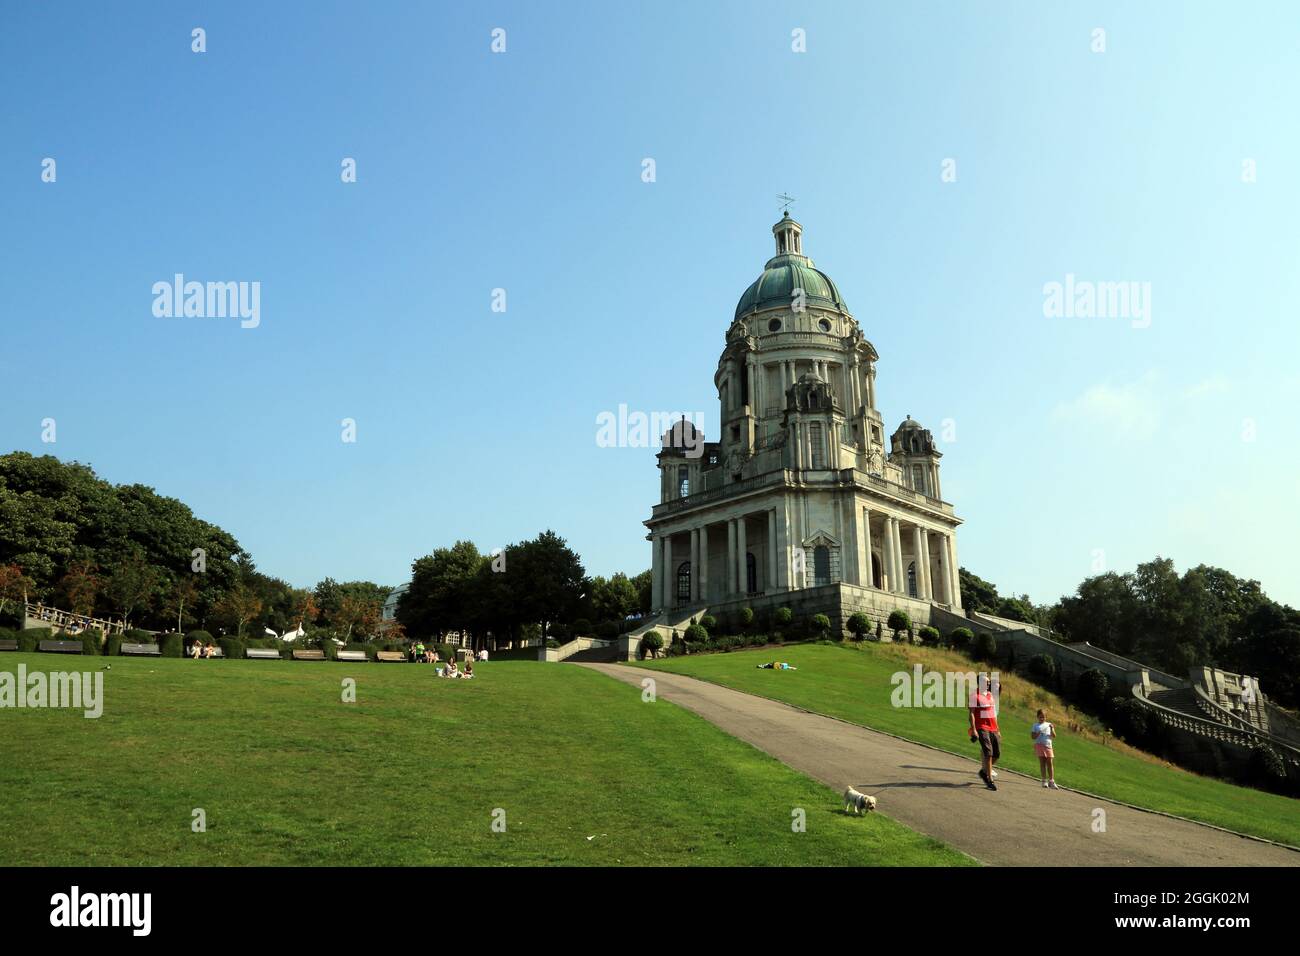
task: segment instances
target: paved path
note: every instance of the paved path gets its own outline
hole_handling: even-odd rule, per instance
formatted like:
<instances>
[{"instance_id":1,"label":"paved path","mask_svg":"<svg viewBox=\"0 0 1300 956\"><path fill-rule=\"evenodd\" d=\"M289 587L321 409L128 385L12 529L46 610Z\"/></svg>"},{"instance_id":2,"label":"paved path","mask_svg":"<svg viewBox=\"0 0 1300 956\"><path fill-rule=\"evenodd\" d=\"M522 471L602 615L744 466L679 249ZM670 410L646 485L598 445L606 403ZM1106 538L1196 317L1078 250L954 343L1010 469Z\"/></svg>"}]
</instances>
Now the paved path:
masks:
<instances>
[{"instance_id":1,"label":"paved path","mask_svg":"<svg viewBox=\"0 0 1300 956\"><path fill-rule=\"evenodd\" d=\"M643 677L654 676L657 696L692 711L793 768L841 791L848 784L878 797L881 811L915 830L928 834L988 864L1031 866L1153 866L1300 865L1300 852L1234 835L1211 827L1141 811L1075 792L1043 790L1038 781L1003 771L995 794L986 790L977 776L977 762L831 718L811 714L788 705L664 671L649 671L616 664L580 664L639 688ZM1094 810L1105 810L1106 833L1093 833Z\"/></svg>"}]
</instances>

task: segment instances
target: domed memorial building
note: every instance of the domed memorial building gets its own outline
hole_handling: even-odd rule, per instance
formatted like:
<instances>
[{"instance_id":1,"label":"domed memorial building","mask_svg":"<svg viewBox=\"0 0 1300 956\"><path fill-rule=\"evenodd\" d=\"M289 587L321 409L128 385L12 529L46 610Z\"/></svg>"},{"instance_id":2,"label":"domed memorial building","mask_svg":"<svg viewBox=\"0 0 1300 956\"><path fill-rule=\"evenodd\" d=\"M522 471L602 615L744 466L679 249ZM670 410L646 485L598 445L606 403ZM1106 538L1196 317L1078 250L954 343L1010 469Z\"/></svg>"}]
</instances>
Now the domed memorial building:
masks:
<instances>
[{"instance_id":1,"label":"domed memorial building","mask_svg":"<svg viewBox=\"0 0 1300 956\"><path fill-rule=\"evenodd\" d=\"M883 622L895 608L906 610L914 623L927 623L960 608L955 540L959 518L941 496L939 452L930 432L909 417L886 439L876 388L878 354L861 329L835 283L804 254L801 226L787 214L773 228L777 253L740 298L714 378L721 409L721 439L712 443L688 421L679 422L663 436L657 463L661 473L660 500L646 524L652 549L654 624L677 627L705 610L716 615L747 606L757 611L788 605L800 618L825 612L838 627L856 610Z\"/></svg>"}]
</instances>

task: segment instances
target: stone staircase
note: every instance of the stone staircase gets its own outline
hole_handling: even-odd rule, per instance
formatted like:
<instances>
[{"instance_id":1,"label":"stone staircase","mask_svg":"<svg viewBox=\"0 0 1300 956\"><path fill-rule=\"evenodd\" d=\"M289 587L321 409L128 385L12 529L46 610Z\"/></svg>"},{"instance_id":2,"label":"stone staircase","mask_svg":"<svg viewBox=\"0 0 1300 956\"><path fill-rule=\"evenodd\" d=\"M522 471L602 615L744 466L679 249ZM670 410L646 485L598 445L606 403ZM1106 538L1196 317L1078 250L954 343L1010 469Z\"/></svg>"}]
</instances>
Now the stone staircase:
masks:
<instances>
[{"instance_id":1,"label":"stone staircase","mask_svg":"<svg viewBox=\"0 0 1300 956\"><path fill-rule=\"evenodd\" d=\"M616 643L601 647L593 647L573 653L564 659L567 662L593 662L610 663L619 660L619 652Z\"/></svg>"}]
</instances>

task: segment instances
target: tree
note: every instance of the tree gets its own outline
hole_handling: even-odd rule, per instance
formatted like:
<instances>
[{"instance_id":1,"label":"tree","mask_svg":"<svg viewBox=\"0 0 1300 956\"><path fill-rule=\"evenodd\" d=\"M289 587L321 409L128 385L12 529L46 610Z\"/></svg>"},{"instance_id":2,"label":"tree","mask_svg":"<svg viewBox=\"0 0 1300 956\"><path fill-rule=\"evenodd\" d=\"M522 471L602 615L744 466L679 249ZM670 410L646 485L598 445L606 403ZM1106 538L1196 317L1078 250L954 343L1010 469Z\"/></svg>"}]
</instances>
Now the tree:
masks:
<instances>
[{"instance_id":1,"label":"tree","mask_svg":"<svg viewBox=\"0 0 1300 956\"><path fill-rule=\"evenodd\" d=\"M354 632L367 637L373 636L378 632L381 615L381 605L374 601L368 601L357 595L347 595L342 600L337 611L333 614L328 622L330 626L343 631L343 640L350 641Z\"/></svg>"},{"instance_id":2,"label":"tree","mask_svg":"<svg viewBox=\"0 0 1300 956\"><path fill-rule=\"evenodd\" d=\"M240 582L223 596L214 609L217 614L236 625L236 635L242 638L245 625L260 613L263 606L262 602L247 584Z\"/></svg>"},{"instance_id":3,"label":"tree","mask_svg":"<svg viewBox=\"0 0 1300 956\"><path fill-rule=\"evenodd\" d=\"M458 541L450 548L440 548L413 563L411 583L399 601L396 616L408 632L417 637L441 637L448 632L456 630L466 631L475 607L471 600L471 582L479 573L484 558L472 541ZM506 575L512 572L514 563L507 556Z\"/></svg>"},{"instance_id":4,"label":"tree","mask_svg":"<svg viewBox=\"0 0 1300 956\"><path fill-rule=\"evenodd\" d=\"M184 633L186 620L195 621L192 611L198 601L200 590L191 575L183 574L176 578L163 603L163 610L170 616L174 612L176 619L176 632Z\"/></svg>"},{"instance_id":5,"label":"tree","mask_svg":"<svg viewBox=\"0 0 1300 956\"><path fill-rule=\"evenodd\" d=\"M894 641L898 641L900 633L910 629L911 625L911 621L909 616L906 612L899 610L894 610L889 615L887 621L887 625L893 632Z\"/></svg>"},{"instance_id":6,"label":"tree","mask_svg":"<svg viewBox=\"0 0 1300 956\"><path fill-rule=\"evenodd\" d=\"M131 616L137 608L148 607L156 595L160 585L161 573L148 562L142 550L136 549L118 563L109 576L105 592L124 622L129 624Z\"/></svg>"},{"instance_id":7,"label":"tree","mask_svg":"<svg viewBox=\"0 0 1300 956\"><path fill-rule=\"evenodd\" d=\"M102 587L101 581L92 562L83 560L73 562L58 583L57 592L63 607L75 614L84 615L92 615Z\"/></svg>"},{"instance_id":8,"label":"tree","mask_svg":"<svg viewBox=\"0 0 1300 956\"><path fill-rule=\"evenodd\" d=\"M865 635L871 630L871 622L867 615L861 612L856 612L848 618L846 624L847 628L853 636L853 639L858 642L864 641Z\"/></svg>"},{"instance_id":9,"label":"tree","mask_svg":"<svg viewBox=\"0 0 1300 956\"><path fill-rule=\"evenodd\" d=\"M0 565L0 615L4 614L10 601L14 601L15 605L26 602L28 595L33 591L35 586L33 581L23 573L21 568L16 564Z\"/></svg>"},{"instance_id":10,"label":"tree","mask_svg":"<svg viewBox=\"0 0 1300 956\"><path fill-rule=\"evenodd\" d=\"M598 576L591 581L591 601L593 613L597 622L615 621L621 626L626 619L637 611L639 604L639 594L637 588L627 576L621 572L617 572L608 579Z\"/></svg>"},{"instance_id":11,"label":"tree","mask_svg":"<svg viewBox=\"0 0 1300 956\"><path fill-rule=\"evenodd\" d=\"M542 625L542 637L546 637L551 623L571 620L589 585L580 559L557 534L548 530L519 546L506 571L521 596L521 608L528 619L536 621Z\"/></svg>"}]
</instances>

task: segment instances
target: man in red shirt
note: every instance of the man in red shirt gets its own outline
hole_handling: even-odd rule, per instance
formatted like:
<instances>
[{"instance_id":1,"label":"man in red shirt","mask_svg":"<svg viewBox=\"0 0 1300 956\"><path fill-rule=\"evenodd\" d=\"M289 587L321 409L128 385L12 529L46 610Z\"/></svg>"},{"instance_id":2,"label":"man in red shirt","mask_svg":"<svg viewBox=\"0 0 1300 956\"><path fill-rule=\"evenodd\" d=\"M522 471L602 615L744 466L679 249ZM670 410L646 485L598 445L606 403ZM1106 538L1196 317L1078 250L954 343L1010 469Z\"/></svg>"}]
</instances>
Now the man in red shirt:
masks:
<instances>
[{"instance_id":1,"label":"man in red shirt","mask_svg":"<svg viewBox=\"0 0 1300 956\"><path fill-rule=\"evenodd\" d=\"M969 700L970 738L972 743L979 742L982 755L982 762L979 775L989 790L998 790L993 780L997 775L994 766L1000 756L1000 736L996 717L997 701L990 689L987 675L979 674L977 688Z\"/></svg>"}]
</instances>

